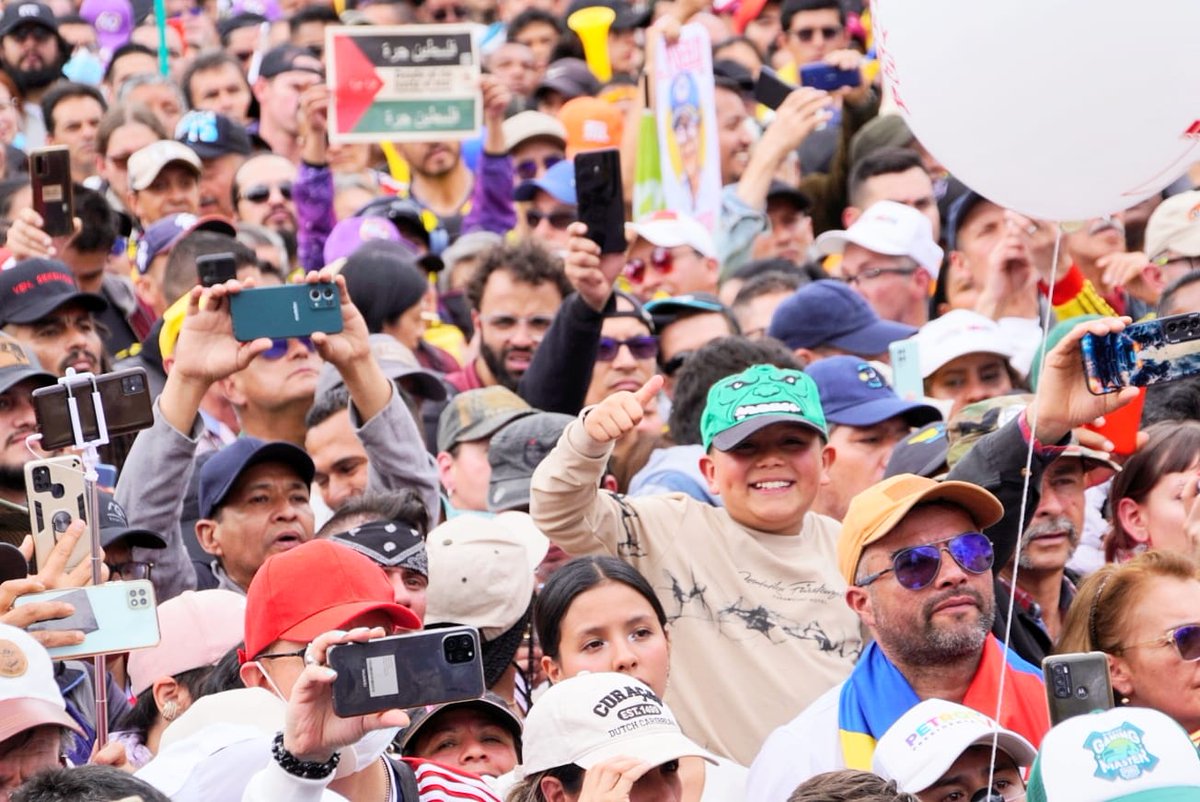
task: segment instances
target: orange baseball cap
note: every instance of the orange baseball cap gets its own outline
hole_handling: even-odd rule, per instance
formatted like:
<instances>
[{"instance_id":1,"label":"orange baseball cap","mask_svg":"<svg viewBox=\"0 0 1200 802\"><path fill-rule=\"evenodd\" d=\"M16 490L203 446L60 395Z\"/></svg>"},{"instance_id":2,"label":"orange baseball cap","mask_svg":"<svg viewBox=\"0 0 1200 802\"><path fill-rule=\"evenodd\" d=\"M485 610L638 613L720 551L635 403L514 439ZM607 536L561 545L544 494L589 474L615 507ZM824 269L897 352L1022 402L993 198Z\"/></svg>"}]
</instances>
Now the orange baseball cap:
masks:
<instances>
[{"instance_id":1,"label":"orange baseball cap","mask_svg":"<svg viewBox=\"0 0 1200 802\"><path fill-rule=\"evenodd\" d=\"M566 153L569 159L579 152L619 146L622 138L623 124L623 115L617 107L606 101L592 97L579 97L566 102L559 111L559 119L566 130Z\"/></svg>"}]
</instances>

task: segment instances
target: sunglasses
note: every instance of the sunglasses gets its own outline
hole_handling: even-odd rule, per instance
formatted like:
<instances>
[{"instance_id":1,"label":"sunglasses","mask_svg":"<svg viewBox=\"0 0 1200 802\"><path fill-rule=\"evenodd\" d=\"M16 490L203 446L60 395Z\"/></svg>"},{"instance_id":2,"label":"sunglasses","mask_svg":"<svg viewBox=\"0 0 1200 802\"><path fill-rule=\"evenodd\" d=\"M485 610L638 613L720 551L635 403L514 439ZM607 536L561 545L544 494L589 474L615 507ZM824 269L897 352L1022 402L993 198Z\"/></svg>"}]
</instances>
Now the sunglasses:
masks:
<instances>
[{"instance_id":1,"label":"sunglasses","mask_svg":"<svg viewBox=\"0 0 1200 802\"><path fill-rule=\"evenodd\" d=\"M540 171L549 170L550 168L563 161L565 157L561 155L548 155L541 159L526 159L519 162L514 165L514 171L518 177L524 180L531 180L537 177Z\"/></svg>"},{"instance_id":2,"label":"sunglasses","mask_svg":"<svg viewBox=\"0 0 1200 802\"><path fill-rule=\"evenodd\" d=\"M286 200L291 200L293 188L292 182L284 182L277 185L271 185L261 184L252 186L241 193L241 198L254 203L262 203L268 200L271 194L272 190L277 188L282 196Z\"/></svg>"},{"instance_id":3,"label":"sunglasses","mask_svg":"<svg viewBox=\"0 0 1200 802\"><path fill-rule=\"evenodd\" d=\"M269 360L277 360L285 356L289 351L291 339L272 339L272 345L266 350L260 355ZM301 337L296 339L307 348L310 353L315 352L315 345L310 337Z\"/></svg>"},{"instance_id":4,"label":"sunglasses","mask_svg":"<svg viewBox=\"0 0 1200 802\"><path fill-rule=\"evenodd\" d=\"M673 357L660 365L661 371L666 377L673 377L692 355L692 351L683 351Z\"/></svg>"},{"instance_id":5,"label":"sunglasses","mask_svg":"<svg viewBox=\"0 0 1200 802\"><path fill-rule=\"evenodd\" d=\"M888 573L894 573L897 581L904 588L915 591L925 588L935 580L940 570L943 551L948 551L954 560L963 570L973 574L981 574L991 569L994 561L994 554L991 542L985 535L977 532L967 532L950 538L900 550L894 554L892 566L870 575L855 584L860 587L866 587Z\"/></svg>"},{"instance_id":6,"label":"sunglasses","mask_svg":"<svg viewBox=\"0 0 1200 802\"><path fill-rule=\"evenodd\" d=\"M7 34L18 42L22 42L29 38L33 38L38 43L44 43L50 40L54 34L46 28L39 25L33 25L22 28L18 28Z\"/></svg>"},{"instance_id":7,"label":"sunglasses","mask_svg":"<svg viewBox=\"0 0 1200 802\"><path fill-rule=\"evenodd\" d=\"M1163 636L1150 641L1133 644L1122 649L1127 649L1139 646L1148 646L1173 645L1182 660L1186 662L1192 662L1200 660L1200 624L1185 624L1171 630Z\"/></svg>"},{"instance_id":8,"label":"sunglasses","mask_svg":"<svg viewBox=\"0 0 1200 802\"><path fill-rule=\"evenodd\" d=\"M635 359L651 359L657 355L658 345L657 338L651 335L641 335L622 340L602 336L599 341L596 359L605 362L614 360L622 346L627 346Z\"/></svg>"},{"instance_id":9,"label":"sunglasses","mask_svg":"<svg viewBox=\"0 0 1200 802\"><path fill-rule=\"evenodd\" d=\"M448 20L456 21L465 19L469 12L465 6L457 5L435 9L431 14L432 19L437 22L444 22Z\"/></svg>"},{"instance_id":10,"label":"sunglasses","mask_svg":"<svg viewBox=\"0 0 1200 802\"><path fill-rule=\"evenodd\" d=\"M647 267L652 267L660 274L667 275L672 272L674 264L674 257L671 249L663 247L656 247L652 250L649 260L637 258L627 260L624 270L625 277L633 283L640 283L644 280Z\"/></svg>"},{"instance_id":11,"label":"sunglasses","mask_svg":"<svg viewBox=\"0 0 1200 802\"><path fill-rule=\"evenodd\" d=\"M820 32L824 40L829 40L841 35L843 28L840 26L823 26L819 27L801 28L790 33L802 42L808 43L812 41L817 33Z\"/></svg>"},{"instance_id":12,"label":"sunglasses","mask_svg":"<svg viewBox=\"0 0 1200 802\"><path fill-rule=\"evenodd\" d=\"M525 212L526 223L530 229L535 229L543 219L547 220L551 227L560 231L564 230L572 223L578 219L575 213L567 211L558 211L545 213L531 208Z\"/></svg>"},{"instance_id":13,"label":"sunglasses","mask_svg":"<svg viewBox=\"0 0 1200 802\"><path fill-rule=\"evenodd\" d=\"M138 561L129 561L117 564L105 563L110 570L110 580L127 580L150 579L153 563Z\"/></svg>"}]
</instances>

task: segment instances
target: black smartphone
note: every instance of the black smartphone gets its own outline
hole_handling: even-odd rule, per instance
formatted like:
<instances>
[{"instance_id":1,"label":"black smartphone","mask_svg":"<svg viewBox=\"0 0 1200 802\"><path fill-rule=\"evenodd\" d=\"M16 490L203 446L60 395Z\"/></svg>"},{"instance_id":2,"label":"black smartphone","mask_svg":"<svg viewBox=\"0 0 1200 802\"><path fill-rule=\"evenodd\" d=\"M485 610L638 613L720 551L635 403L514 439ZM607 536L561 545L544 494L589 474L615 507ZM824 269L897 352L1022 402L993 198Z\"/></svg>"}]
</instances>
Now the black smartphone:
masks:
<instances>
[{"instance_id":1,"label":"black smartphone","mask_svg":"<svg viewBox=\"0 0 1200 802\"><path fill-rule=\"evenodd\" d=\"M754 87L754 99L759 103L773 110L778 108L796 87L781 79L775 71L769 67L763 66Z\"/></svg>"},{"instance_id":2,"label":"black smartphone","mask_svg":"<svg viewBox=\"0 0 1200 802\"><path fill-rule=\"evenodd\" d=\"M207 254L199 256L196 261L199 280L201 285L205 287L212 287L237 277L237 266L232 253L224 252L213 254Z\"/></svg>"},{"instance_id":3,"label":"black smartphone","mask_svg":"<svg viewBox=\"0 0 1200 802\"><path fill-rule=\"evenodd\" d=\"M308 336L317 331L332 334L341 332L343 327L340 292L336 284L331 283L293 284L247 289L229 297L234 337L239 341L248 342L264 337L279 339Z\"/></svg>"},{"instance_id":4,"label":"black smartphone","mask_svg":"<svg viewBox=\"0 0 1200 802\"><path fill-rule=\"evenodd\" d=\"M44 232L54 237L74 234L74 213L73 190L70 166L70 153L67 146L52 146L32 150L29 156L29 170L32 189L33 207L42 218Z\"/></svg>"},{"instance_id":5,"label":"black smartphone","mask_svg":"<svg viewBox=\"0 0 1200 802\"><path fill-rule=\"evenodd\" d=\"M348 717L399 708L413 708L478 698L485 692L481 650L478 632L474 627L452 627L416 632L359 643L344 644L331 647L327 657L329 665L338 673L333 685L333 707L337 716Z\"/></svg>"},{"instance_id":6,"label":"black smartphone","mask_svg":"<svg viewBox=\"0 0 1200 802\"><path fill-rule=\"evenodd\" d=\"M1043 670L1051 724L1055 725L1070 717L1112 708L1114 703L1109 672L1107 655L1101 652L1054 654L1043 659Z\"/></svg>"},{"instance_id":7,"label":"black smartphone","mask_svg":"<svg viewBox=\"0 0 1200 802\"><path fill-rule=\"evenodd\" d=\"M628 248L624 229L625 217L625 205L621 180L621 168L619 151L614 148L580 152L575 158L576 191L578 202L578 217L588 228L588 237L599 245L603 254L622 253Z\"/></svg>"},{"instance_id":8,"label":"black smartphone","mask_svg":"<svg viewBox=\"0 0 1200 802\"><path fill-rule=\"evenodd\" d=\"M1132 324L1119 333L1100 336L1088 334L1083 337L1080 344L1088 388L1094 395L1115 392L1126 386L1143 386L1176 380L1200 373L1200 313L1184 313Z\"/></svg>"},{"instance_id":9,"label":"black smartphone","mask_svg":"<svg viewBox=\"0 0 1200 802\"><path fill-rule=\"evenodd\" d=\"M131 368L96 376L94 380L82 378L72 382L70 395L64 385L57 384L34 390L32 397L35 413L42 436L40 448L50 451L76 444L69 397L74 397L82 435L87 442L98 439L99 429L93 394L98 389L107 431L110 438L139 431L153 424L152 401L145 370L141 368Z\"/></svg>"}]
</instances>

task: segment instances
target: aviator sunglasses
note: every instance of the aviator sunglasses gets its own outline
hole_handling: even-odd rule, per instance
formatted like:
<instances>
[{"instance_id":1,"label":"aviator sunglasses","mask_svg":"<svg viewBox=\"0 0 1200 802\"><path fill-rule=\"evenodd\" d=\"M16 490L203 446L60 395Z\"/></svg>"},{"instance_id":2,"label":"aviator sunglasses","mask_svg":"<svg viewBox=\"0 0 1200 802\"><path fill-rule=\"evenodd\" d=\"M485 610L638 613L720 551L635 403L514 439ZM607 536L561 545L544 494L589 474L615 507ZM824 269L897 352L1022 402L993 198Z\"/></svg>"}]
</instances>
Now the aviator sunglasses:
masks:
<instances>
[{"instance_id":1,"label":"aviator sunglasses","mask_svg":"<svg viewBox=\"0 0 1200 802\"><path fill-rule=\"evenodd\" d=\"M915 591L926 587L932 583L939 573L943 551L947 551L963 570L973 574L981 574L993 568L994 554L991 542L985 535L977 532L967 532L950 538L897 551L892 558L892 566L867 576L856 584L860 587L868 586L888 573L894 573L899 584L907 589Z\"/></svg>"}]
</instances>

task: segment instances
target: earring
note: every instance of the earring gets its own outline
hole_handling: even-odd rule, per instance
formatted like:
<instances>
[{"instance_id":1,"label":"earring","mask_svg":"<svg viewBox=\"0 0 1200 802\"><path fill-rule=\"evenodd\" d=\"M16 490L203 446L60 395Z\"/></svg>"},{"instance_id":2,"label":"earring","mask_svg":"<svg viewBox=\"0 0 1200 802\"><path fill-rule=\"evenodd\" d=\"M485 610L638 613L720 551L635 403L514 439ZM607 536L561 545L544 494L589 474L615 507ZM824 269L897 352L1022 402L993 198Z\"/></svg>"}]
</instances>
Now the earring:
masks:
<instances>
[{"instance_id":1,"label":"earring","mask_svg":"<svg viewBox=\"0 0 1200 802\"><path fill-rule=\"evenodd\" d=\"M169 722L174 720L179 714L179 708L177 703L173 700L168 700L163 707L161 711L161 714L164 719Z\"/></svg>"}]
</instances>

